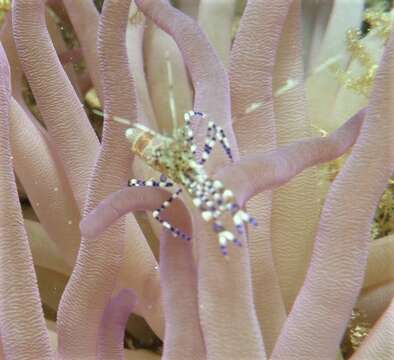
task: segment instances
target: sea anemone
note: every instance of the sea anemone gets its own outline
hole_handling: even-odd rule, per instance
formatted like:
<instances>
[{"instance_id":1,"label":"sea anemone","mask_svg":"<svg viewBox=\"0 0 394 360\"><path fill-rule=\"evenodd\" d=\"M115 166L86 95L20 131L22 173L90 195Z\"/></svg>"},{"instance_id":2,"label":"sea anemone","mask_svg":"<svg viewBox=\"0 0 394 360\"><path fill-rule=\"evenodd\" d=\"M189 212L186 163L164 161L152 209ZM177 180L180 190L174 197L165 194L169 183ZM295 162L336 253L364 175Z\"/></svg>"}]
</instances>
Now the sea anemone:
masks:
<instances>
[{"instance_id":1,"label":"sea anemone","mask_svg":"<svg viewBox=\"0 0 394 360\"><path fill-rule=\"evenodd\" d=\"M105 0L100 14L92 1L13 0L11 11L7 5L1 30L0 63L0 322L1 354L6 359L202 359L332 359L346 354L343 343L350 340L354 359L391 359L394 351L390 335L393 325L393 267L394 239L387 225L392 210L375 213L392 194L387 188L394 168L394 92L394 38L388 9L369 10L370 32L339 44L334 41L362 22L364 1L354 1L350 18L348 5L336 0L332 7L295 0L249 0L242 12L237 1L177 1L178 9L165 0ZM141 213L158 208L170 195L166 189L127 186L130 177L145 179L160 176L134 155L124 134L129 124L139 123L165 134L182 125L182 114L192 109L203 112L225 131L235 160L230 161L216 148L203 169L233 191L239 204L257 219L258 224L241 237L242 247L229 246L229 257L222 256L213 227L202 219L185 195L166 211L166 219L192 236L191 243L175 237ZM163 344L161 355L142 349L124 350L124 335L131 312L143 317ZM38 221L24 220L19 199L25 191ZM207 121L193 119L196 145L202 149ZM335 167L335 175L321 183L322 163ZM91 122L99 113L104 119L102 134ZM379 49L369 63L361 52ZM373 224L380 238L371 242ZM344 153L347 159L333 165ZM324 137L313 130L324 130ZM360 342L353 342L362 331ZM18 198L16 177L20 182ZM237 26L237 14L243 13ZM332 15L324 20L326 10Z\"/></svg>"}]
</instances>

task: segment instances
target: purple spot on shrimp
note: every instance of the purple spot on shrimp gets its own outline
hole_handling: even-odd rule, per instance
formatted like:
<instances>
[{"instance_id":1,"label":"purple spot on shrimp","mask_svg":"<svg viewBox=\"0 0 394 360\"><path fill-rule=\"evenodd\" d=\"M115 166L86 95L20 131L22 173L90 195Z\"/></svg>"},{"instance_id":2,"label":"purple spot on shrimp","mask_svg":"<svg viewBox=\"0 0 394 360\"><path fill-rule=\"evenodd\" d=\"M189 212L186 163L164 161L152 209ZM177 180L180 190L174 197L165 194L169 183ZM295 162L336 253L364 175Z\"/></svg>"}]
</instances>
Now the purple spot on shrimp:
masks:
<instances>
[{"instance_id":1,"label":"purple spot on shrimp","mask_svg":"<svg viewBox=\"0 0 394 360\"><path fill-rule=\"evenodd\" d=\"M249 223L253 225L253 226L257 226L258 224L256 219L251 217L250 216Z\"/></svg>"},{"instance_id":2,"label":"purple spot on shrimp","mask_svg":"<svg viewBox=\"0 0 394 360\"><path fill-rule=\"evenodd\" d=\"M213 228L215 232L219 232L223 230L224 229L222 225L217 223L214 223L213 226Z\"/></svg>"},{"instance_id":3,"label":"purple spot on shrimp","mask_svg":"<svg viewBox=\"0 0 394 360\"><path fill-rule=\"evenodd\" d=\"M221 251L224 256L227 256L228 255L227 248L225 245L221 245L220 248Z\"/></svg>"},{"instance_id":4,"label":"purple spot on shrimp","mask_svg":"<svg viewBox=\"0 0 394 360\"><path fill-rule=\"evenodd\" d=\"M191 237L183 233L180 235L183 240L190 241L191 239Z\"/></svg>"},{"instance_id":5,"label":"purple spot on shrimp","mask_svg":"<svg viewBox=\"0 0 394 360\"><path fill-rule=\"evenodd\" d=\"M235 238L233 241L234 244L240 247L242 247L243 246L241 241L239 239Z\"/></svg>"},{"instance_id":6,"label":"purple spot on shrimp","mask_svg":"<svg viewBox=\"0 0 394 360\"><path fill-rule=\"evenodd\" d=\"M234 215L239 209L240 208L238 204L234 203L232 204L231 205L230 210L232 215Z\"/></svg>"}]
</instances>

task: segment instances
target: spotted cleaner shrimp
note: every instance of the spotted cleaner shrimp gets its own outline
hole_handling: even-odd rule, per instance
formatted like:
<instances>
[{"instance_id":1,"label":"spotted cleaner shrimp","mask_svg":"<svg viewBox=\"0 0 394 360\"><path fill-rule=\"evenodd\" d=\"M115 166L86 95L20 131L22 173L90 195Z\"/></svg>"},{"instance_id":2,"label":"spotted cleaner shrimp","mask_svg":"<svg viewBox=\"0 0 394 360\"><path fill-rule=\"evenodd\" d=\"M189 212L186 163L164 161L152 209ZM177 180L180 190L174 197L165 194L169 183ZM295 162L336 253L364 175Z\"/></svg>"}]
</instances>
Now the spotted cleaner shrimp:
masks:
<instances>
[{"instance_id":1,"label":"spotted cleaner shrimp","mask_svg":"<svg viewBox=\"0 0 394 360\"><path fill-rule=\"evenodd\" d=\"M241 242L232 231L226 229L222 221L228 213L231 217L238 235L244 233L244 223L256 224L256 220L252 217L237 204L233 192L225 187L221 181L210 178L207 174L203 165L208 159L215 144L218 140L228 157L233 159L229 142L222 128L217 125L212 121L209 122L204 146L200 160L196 155L197 147L194 142L194 135L190 125L192 117L206 118L206 114L196 111L189 111L184 114L184 126L173 129L171 136L162 135L138 123L127 129L125 133L126 137L131 144L131 150L145 162L148 166L161 173L160 180L147 180L131 179L127 184L131 187L145 186L152 187L173 187L174 183L183 187L190 196L195 207L199 209L203 220L212 223L213 230L217 233L221 251L226 257L228 253L227 245L228 241L241 247ZM161 206L152 213L153 217L166 229L175 236L187 240L192 238L163 219L160 214L182 193L183 189L179 188Z\"/></svg>"}]
</instances>

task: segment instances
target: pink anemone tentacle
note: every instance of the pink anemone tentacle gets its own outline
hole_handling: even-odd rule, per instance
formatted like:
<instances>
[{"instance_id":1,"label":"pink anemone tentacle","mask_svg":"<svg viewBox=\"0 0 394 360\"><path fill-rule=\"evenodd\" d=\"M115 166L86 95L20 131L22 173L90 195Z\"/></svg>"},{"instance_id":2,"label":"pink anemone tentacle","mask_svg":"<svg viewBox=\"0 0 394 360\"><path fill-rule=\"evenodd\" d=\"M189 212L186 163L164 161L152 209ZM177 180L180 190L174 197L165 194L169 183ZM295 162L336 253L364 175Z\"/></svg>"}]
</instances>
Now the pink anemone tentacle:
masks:
<instances>
[{"instance_id":1,"label":"pink anemone tentacle","mask_svg":"<svg viewBox=\"0 0 394 360\"><path fill-rule=\"evenodd\" d=\"M181 54L173 38L154 24L145 19L146 28L143 33L144 62L147 84L146 86L150 96L150 100L153 106L155 113L161 115L156 117L156 127L163 132L171 132L171 130L184 122L184 113L192 109L192 90L185 65ZM139 13L141 11L137 8Z\"/></svg>"},{"instance_id":2,"label":"pink anemone tentacle","mask_svg":"<svg viewBox=\"0 0 394 360\"><path fill-rule=\"evenodd\" d=\"M196 276L193 261L191 245L164 233L161 239L161 252L160 271L162 275L162 284L164 295L164 302L166 314L166 333L164 352L164 358L182 358L186 353L188 358L193 355L196 359L201 359L204 352L204 348L198 319L196 286ZM137 188L126 188L112 194L98 205L95 209L84 218L81 223L81 231L83 236L93 239L97 237L120 218L131 211L153 210L159 207L162 202L168 198L168 192L162 189L152 189L141 187ZM174 204L168 221L186 233L191 234L191 219L184 219L187 210L178 199Z\"/></svg>"},{"instance_id":3,"label":"pink anemone tentacle","mask_svg":"<svg viewBox=\"0 0 394 360\"><path fill-rule=\"evenodd\" d=\"M316 67L316 61L324 35L331 12L333 4L333 2L307 2L302 4L303 10L304 37L305 59L305 68L307 73L310 73L311 68Z\"/></svg>"},{"instance_id":4,"label":"pink anemone tentacle","mask_svg":"<svg viewBox=\"0 0 394 360\"><path fill-rule=\"evenodd\" d=\"M232 47L229 67L231 91L231 100L233 124L241 156L273 150L276 146L276 128L273 104L273 78L276 55L287 14L290 2L289 0L272 1L268 0L249 0L247 4L241 20L239 29ZM250 255L255 306L267 353L271 352L286 316L285 310L274 262L271 241L272 192L266 192L251 200L248 204L248 210L257 220L259 227L255 229L250 229L248 242Z\"/></svg>"},{"instance_id":5,"label":"pink anemone tentacle","mask_svg":"<svg viewBox=\"0 0 394 360\"><path fill-rule=\"evenodd\" d=\"M254 308L247 246L244 240L245 246L241 249L230 249L231 260L227 262L220 253L216 235L210 225L202 221L201 217L198 215L194 217L195 222L198 264L198 283L199 313L208 359L230 359L236 352L240 357L249 358L265 358L264 348ZM194 109L208 113L208 117L223 127L230 141L233 151L238 152L231 124L229 85L226 72L207 40L193 19L189 18L163 1L145 1L137 0L136 3L143 12L165 31L172 35L181 51L190 74L195 92ZM208 164L208 171L224 161L223 157L215 157ZM201 127L197 135L201 138ZM236 160L239 154L235 154ZM231 326L227 325L231 320Z\"/></svg>"},{"instance_id":6,"label":"pink anemone tentacle","mask_svg":"<svg viewBox=\"0 0 394 360\"><path fill-rule=\"evenodd\" d=\"M99 99L102 100L102 92L99 74L99 69L97 53L96 41L99 22L99 14L94 4L93 0L82 1L68 0L63 0L63 2L76 34L81 45L82 52L93 84L97 92Z\"/></svg>"},{"instance_id":7,"label":"pink anemone tentacle","mask_svg":"<svg viewBox=\"0 0 394 360\"><path fill-rule=\"evenodd\" d=\"M205 357L204 346L198 316L196 282L197 282L191 245L184 241L163 233L161 239L161 255L160 268L166 318L166 325L164 345L164 359L176 359L180 358L201 359ZM84 236L92 239L97 237L120 218L129 212L148 210L153 210L159 207L162 202L168 198L168 192L162 189L152 189L140 187L135 188L128 187L112 194L98 205L95 209L84 218L81 223L81 231ZM188 209L177 199L172 206L172 210L169 214L168 221L186 233L191 234L191 221L189 217L185 218Z\"/></svg>"},{"instance_id":8,"label":"pink anemone tentacle","mask_svg":"<svg viewBox=\"0 0 394 360\"><path fill-rule=\"evenodd\" d=\"M387 282L394 281L394 234L391 234L384 237L375 240L371 243L369 247L368 262L365 276L363 284L363 289L373 286L380 285Z\"/></svg>"},{"instance_id":9,"label":"pink anemone tentacle","mask_svg":"<svg viewBox=\"0 0 394 360\"><path fill-rule=\"evenodd\" d=\"M0 334L0 360L4 360L5 358L4 354L3 347L1 340L1 332Z\"/></svg>"},{"instance_id":10,"label":"pink anemone tentacle","mask_svg":"<svg viewBox=\"0 0 394 360\"><path fill-rule=\"evenodd\" d=\"M235 131L242 155L248 154L257 150L272 150L275 145L275 119L273 105L273 77L276 60L276 53L279 45L280 37L292 0L281 0L273 2L269 0L249 0L241 20L239 31L235 39L231 54L230 63L231 101ZM251 130L247 131L241 129L246 127ZM239 121L241 125L236 125Z\"/></svg>"},{"instance_id":11,"label":"pink anemone tentacle","mask_svg":"<svg viewBox=\"0 0 394 360\"><path fill-rule=\"evenodd\" d=\"M136 3L145 15L153 20L156 25L173 37L181 52L188 71L191 77L194 89L194 110L207 113L208 117L223 128L228 138L236 159L238 157L236 143L231 123L229 85L228 78L224 68L219 59L202 30L194 20L173 7L165 0L154 1L150 0L137 0ZM198 120L200 123L194 126L197 130L196 139L198 144L203 144L205 133L202 133L206 127L204 121ZM213 167L213 161L210 161L210 166ZM222 155L221 160L225 159Z\"/></svg>"},{"instance_id":12,"label":"pink anemone tentacle","mask_svg":"<svg viewBox=\"0 0 394 360\"><path fill-rule=\"evenodd\" d=\"M23 97L23 80L24 76L18 56L13 36L12 21L12 13L8 12L3 19L3 23L1 27L0 36L0 40L2 44L7 55L7 58L10 65L12 90L12 95L18 102L22 106L26 113L40 131L47 136L47 132L41 124L37 120L33 115L27 105Z\"/></svg>"},{"instance_id":13,"label":"pink anemone tentacle","mask_svg":"<svg viewBox=\"0 0 394 360\"><path fill-rule=\"evenodd\" d=\"M71 267L64 261L61 253L55 243L49 237L43 226L39 222L25 218L24 219L24 224L28 238L35 268L36 267L44 268L48 270L62 275L67 278L71 272Z\"/></svg>"},{"instance_id":14,"label":"pink anemone tentacle","mask_svg":"<svg viewBox=\"0 0 394 360\"><path fill-rule=\"evenodd\" d=\"M128 213L137 211L154 210L160 206L169 196L169 192L159 188L137 187L126 187L111 194L103 200L83 218L80 224L80 228L82 237L92 240L101 236L107 229L118 221L122 217ZM176 209L180 201L177 199L171 207ZM186 208L183 206L181 211L185 212ZM182 229L186 231L187 229Z\"/></svg>"},{"instance_id":15,"label":"pink anemone tentacle","mask_svg":"<svg viewBox=\"0 0 394 360\"><path fill-rule=\"evenodd\" d=\"M320 204L318 200L319 181L317 169L313 167L302 173L285 186L278 189L273 193L271 221L271 237L274 260L286 310L288 312L303 282L307 269L319 218ZM277 52L273 78L274 104L277 148L281 147L304 138L310 138L312 134L311 122L308 116L308 107L305 89L304 75L302 1L296 0L291 3L281 37Z\"/></svg>"},{"instance_id":16,"label":"pink anemone tentacle","mask_svg":"<svg viewBox=\"0 0 394 360\"><path fill-rule=\"evenodd\" d=\"M392 339L394 331L394 298L392 298L390 305L374 326L366 338L361 345L361 346L351 358L351 360L380 359L390 359L394 358L394 343Z\"/></svg>"},{"instance_id":17,"label":"pink anemone tentacle","mask_svg":"<svg viewBox=\"0 0 394 360\"><path fill-rule=\"evenodd\" d=\"M361 292L358 300L356 306L360 311L366 315L366 319L369 323L373 324L379 319L389 306L391 301L394 296L394 280L366 288Z\"/></svg>"},{"instance_id":18,"label":"pink anemone tentacle","mask_svg":"<svg viewBox=\"0 0 394 360\"><path fill-rule=\"evenodd\" d=\"M165 331L163 359L182 359L199 360L207 358L200 324L198 310L197 281L197 273L193 257L191 244L173 237L169 232L163 230L160 241L160 268L165 316Z\"/></svg>"},{"instance_id":19,"label":"pink anemone tentacle","mask_svg":"<svg viewBox=\"0 0 394 360\"><path fill-rule=\"evenodd\" d=\"M172 39L154 24L147 20L133 0L129 9L129 18L126 35L126 45L130 70L134 77L137 97L138 122L153 130L170 134L172 130L171 124L183 123L182 99L188 96L189 88L185 89L184 82L189 86L181 55L176 51L177 57L172 56L175 45ZM161 228L156 220L149 216L148 221L153 232L152 236L146 237L154 255L158 258L160 233ZM137 161L133 165L132 176L147 179L158 176L151 168ZM146 301L142 301L137 305L136 312L145 311L144 316L152 317L152 309L148 312L139 307ZM186 107L186 111L191 110L191 105ZM181 98L177 97L178 91L182 94ZM158 278L154 275L154 283ZM164 332L164 322L161 328ZM169 114L175 115L171 119Z\"/></svg>"},{"instance_id":20,"label":"pink anemone tentacle","mask_svg":"<svg viewBox=\"0 0 394 360\"><path fill-rule=\"evenodd\" d=\"M3 47L6 52L11 72L12 96L15 98L27 108L27 107L23 99L22 88L23 74L18 57L13 37L12 28L12 15L9 11L4 17L2 27L1 25L0 39Z\"/></svg>"},{"instance_id":21,"label":"pink anemone tentacle","mask_svg":"<svg viewBox=\"0 0 394 360\"><path fill-rule=\"evenodd\" d=\"M104 312L99 334L98 349L98 360L106 360L110 359L114 360L119 359L125 359L124 340L124 334L129 315L130 315L137 302L137 298L135 294L131 289L126 288L121 290L118 294L111 299Z\"/></svg>"},{"instance_id":22,"label":"pink anemone tentacle","mask_svg":"<svg viewBox=\"0 0 394 360\"><path fill-rule=\"evenodd\" d=\"M338 41L337 38L345 35L348 29L358 28L362 21L365 2L364 0L355 0L350 2L346 1L341 1L323 2L319 8L315 26L314 41L314 51L311 53L309 75L306 81L308 92L308 109L311 119L322 128L330 132L334 130L345 120L355 112L366 104L366 98L357 96L353 91L350 103L349 96L343 92L348 90L339 83L328 66L319 67L336 57L336 64L341 68L348 68L351 57L351 53L346 49L347 45L346 41ZM348 99L345 104L341 103L344 98ZM381 58L374 54L375 59ZM325 19L328 13L330 18Z\"/></svg>"},{"instance_id":23,"label":"pink anemone tentacle","mask_svg":"<svg viewBox=\"0 0 394 360\"><path fill-rule=\"evenodd\" d=\"M199 24L206 34L210 42L217 52L220 58L226 67L229 63L229 59L232 42L233 32L233 23L237 1L235 0L221 0L217 1L205 0L200 0L198 11L198 20ZM221 28L221 32L217 30Z\"/></svg>"},{"instance_id":24,"label":"pink anemone tentacle","mask_svg":"<svg viewBox=\"0 0 394 360\"><path fill-rule=\"evenodd\" d=\"M50 237L61 251L63 257L71 269L74 265L79 247L80 234L78 226L80 219L80 214L65 174L57 155L48 143L44 136L30 120L22 108L13 97L10 104L10 133L12 153L14 158L14 165L15 171L27 194L32 207Z\"/></svg>"},{"instance_id":25,"label":"pink anemone tentacle","mask_svg":"<svg viewBox=\"0 0 394 360\"><path fill-rule=\"evenodd\" d=\"M140 244L146 242L134 217L132 215L127 221L131 224L133 240L126 244L125 231L126 221L122 218L93 241L82 236L81 245L76 265L63 295L58 314L59 354L66 358L96 358L98 335L103 313L115 288L128 246L131 246L140 253ZM132 122L136 121L137 115L134 82L128 68L127 55L124 41L128 18L127 17L129 1L106 1L100 20L98 50L100 72L103 76L102 80L105 112L102 144L90 183L84 214L88 213L110 194L124 187L127 183L132 163L133 157L124 134L126 126L113 120L116 115ZM140 274L143 269L139 266L133 272ZM143 256L152 263L146 250Z\"/></svg>"},{"instance_id":26,"label":"pink anemone tentacle","mask_svg":"<svg viewBox=\"0 0 394 360\"><path fill-rule=\"evenodd\" d=\"M239 236L239 240L243 243L243 247L237 247L230 245L227 259L220 252L217 236L211 225L202 220L197 212L194 217L196 246L197 250L199 314L207 351L207 359L229 359L235 352L239 358L252 359L265 359L266 355L254 306L247 241L244 236Z\"/></svg>"},{"instance_id":27,"label":"pink anemone tentacle","mask_svg":"<svg viewBox=\"0 0 394 360\"><path fill-rule=\"evenodd\" d=\"M310 23L305 25L305 36L307 37L306 52L306 67L308 74L312 73L316 67L320 65L318 58L321 57L321 48L327 28L329 22L332 18L333 12L334 2L324 2L320 3L309 3L304 5L305 22Z\"/></svg>"},{"instance_id":28,"label":"pink anemone tentacle","mask_svg":"<svg viewBox=\"0 0 394 360\"><path fill-rule=\"evenodd\" d=\"M108 168L108 178L118 172L122 178L115 186L114 179L112 179L113 188L107 194L122 188L127 182L133 162L133 155L130 149L130 144L126 141L124 136L125 126L120 126L115 127L113 118L117 116L125 119L133 123L137 121L149 126L149 123L145 123L146 118L139 118L141 111L136 92L137 84L130 70L126 44L127 28L129 26L128 11L131 1L127 0L121 2L112 0L108 0L103 8L100 21L98 49L101 73L104 74L103 81L105 120L114 129L108 142L108 148L111 152L106 160ZM125 258L117 284L117 288L130 287L135 291L139 301L135 308L135 312L144 317L158 336L162 336L164 329L164 318L161 299L161 292L159 280L159 272L155 270L157 263L146 239L134 217L131 213L126 219L125 237L128 239L125 244L124 254ZM115 157L119 161L114 161Z\"/></svg>"},{"instance_id":29,"label":"pink anemone tentacle","mask_svg":"<svg viewBox=\"0 0 394 360\"><path fill-rule=\"evenodd\" d=\"M356 142L363 124L366 112L364 108L351 118L341 127L327 137L317 137L298 141L267 153L257 154L247 156L238 162L227 166L218 171L217 176L224 181L229 188L235 189L235 193L240 204L244 204L255 195L267 190L274 189L288 182L295 176L309 167L336 159L350 149L352 145Z\"/></svg>"},{"instance_id":30,"label":"pink anemone tentacle","mask_svg":"<svg viewBox=\"0 0 394 360\"><path fill-rule=\"evenodd\" d=\"M189 16L193 18L197 18L199 10L199 2L194 0L178 0L177 3L177 7L183 12Z\"/></svg>"},{"instance_id":31,"label":"pink anemone tentacle","mask_svg":"<svg viewBox=\"0 0 394 360\"><path fill-rule=\"evenodd\" d=\"M45 10L45 14L46 26L57 54L60 54L67 50L68 48L65 42L60 28L56 20L56 16L46 7ZM65 73L70 81L77 95L81 102L83 101L83 94L79 86L78 81L78 77L74 67L72 64L65 64L64 69Z\"/></svg>"},{"instance_id":32,"label":"pink anemone tentacle","mask_svg":"<svg viewBox=\"0 0 394 360\"><path fill-rule=\"evenodd\" d=\"M13 4L13 18L14 38L20 61L28 80L49 133L52 138L63 163L79 208L82 210L88 188L88 184L99 148L98 140L84 110L82 105L63 69L57 55L46 27L45 18L45 0L15 0Z\"/></svg>"},{"instance_id":33,"label":"pink anemone tentacle","mask_svg":"<svg viewBox=\"0 0 394 360\"><path fill-rule=\"evenodd\" d=\"M126 45L130 69L134 77L136 86L138 114L139 122L144 124L150 128L156 131L158 127L157 120L153 106L152 93L153 88L158 87L157 79L155 79L152 90L148 88L149 59L152 57L147 54L148 50L144 44L144 42L148 36L147 34L149 26L136 5L131 1L129 12L129 21L126 33ZM165 98L162 92L160 92L161 98ZM160 117L161 119L163 114L160 111ZM166 83L167 86L166 90L168 90L168 84Z\"/></svg>"},{"instance_id":34,"label":"pink anemone tentacle","mask_svg":"<svg viewBox=\"0 0 394 360\"><path fill-rule=\"evenodd\" d=\"M8 124L8 115L11 95L9 66L4 49L0 44L0 164L0 248L0 329L3 352L6 358L15 359L53 359L53 353L50 345L48 332L45 323L31 253L29 246L16 187L11 154ZM25 326L28 319L29 326Z\"/></svg>"},{"instance_id":35,"label":"pink anemone tentacle","mask_svg":"<svg viewBox=\"0 0 394 360\"><path fill-rule=\"evenodd\" d=\"M335 358L337 350L362 284L364 274L366 267L372 220L379 200L394 170L394 153L393 149L394 137L394 95L392 88L394 81L394 33L392 33L387 45L383 58L377 73L366 115L360 134L349 158L334 182L326 199L321 218L309 269L303 286L294 304L273 352L272 359L295 358Z\"/></svg>"},{"instance_id":36,"label":"pink anemone tentacle","mask_svg":"<svg viewBox=\"0 0 394 360\"><path fill-rule=\"evenodd\" d=\"M191 245L163 233L161 241L161 254L160 271L162 275L162 283L166 316L166 323L164 353L164 359L181 358L186 354L188 358L201 359L205 352L198 318L197 295L195 284L196 276L193 264ZM150 210L155 210L169 197L168 192L162 189L138 187L127 187L112 194L104 200L91 212L83 219L80 225L82 235L93 240L98 237L122 217L130 212ZM191 219L184 216L188 213L186 207L177 199L173 204L168 219L173 225L178 227L187 234L191 234Z\"/></svg>"}]
</instances>

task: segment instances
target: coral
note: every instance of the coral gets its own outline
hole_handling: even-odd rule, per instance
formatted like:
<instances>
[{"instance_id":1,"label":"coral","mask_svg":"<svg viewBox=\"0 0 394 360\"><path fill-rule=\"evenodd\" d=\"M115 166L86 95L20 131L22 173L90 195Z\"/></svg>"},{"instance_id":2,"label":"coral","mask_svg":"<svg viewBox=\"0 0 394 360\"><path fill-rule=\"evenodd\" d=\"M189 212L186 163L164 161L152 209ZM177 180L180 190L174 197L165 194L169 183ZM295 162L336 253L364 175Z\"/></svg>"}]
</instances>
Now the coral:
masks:
<instances>
[{"instance_id":1,"label":"coral","mask_svg":"<svg viewBox=\"0 0 394 360\"><path fill-rule=\"evenodd\" d=\"M131 312L143 317L163 343L162 359L333 359L342 348L355 359L390 359L394 353L392 338L394 238L390 233L391 187L386 188L394 169L394 92L394 34L384 27L385 42L379 44L368 90L358 95L331 73L330 66L340 52L343 63L354 64L345 45L333 40L361 21L363 1L355 0L350 18L348 4L334 1L329 19L324 20L327 4L305 4L302 14L300 0L249 0L240 19L239 1L177 1L178 10L166 0L105 0L100 14L92 1L12 0L12 11L5 14L0 36L0 272L0 356L9 359L156 359L161 356L144 350L124 350L124 335ZM165 188L127 187L129 178L148 179L159 175L133 155L124 130L137 122L158 132L168 133L182 127L182 113L193 109L206 115L208 121L193 116L191 124L200 157L209 120L224 129L232 151L232 162L221 151L213 151L203 170L233 191L238 203L257 219L259 226L240 236L243 247L229 247L227 259L218 250L216 232L196 213L187 196L178 197L165 212L165 219L192 236L192 242L183 241L142 217L141 212L156 210L170 195ZM82 103L87 97L104 120L101 142L97 137ZM38 221L24 220L18 196L14 171L29 199ZM308 22L301 19L309 11L320 18L307 48L308 59L303 58L303 25L308 38ZM317 165L336 161L335 176L320 186ZM66 24L78 40L70 50L65 44L57 23ZM37 104L40 120L35 117L24 96L24 77ZM314 136L313 126L326 131L325 136ZM82 71L75 71L73 64L83 61ZM370 13L368 18L372 25L379 20ZM56 314L56 326L49 315L50 310ZM225 29L218 33L212 23ZM55 288L66 282L65 290ZM343 347L347 339L352 349Z\"/></svg>"}]
</instances>

